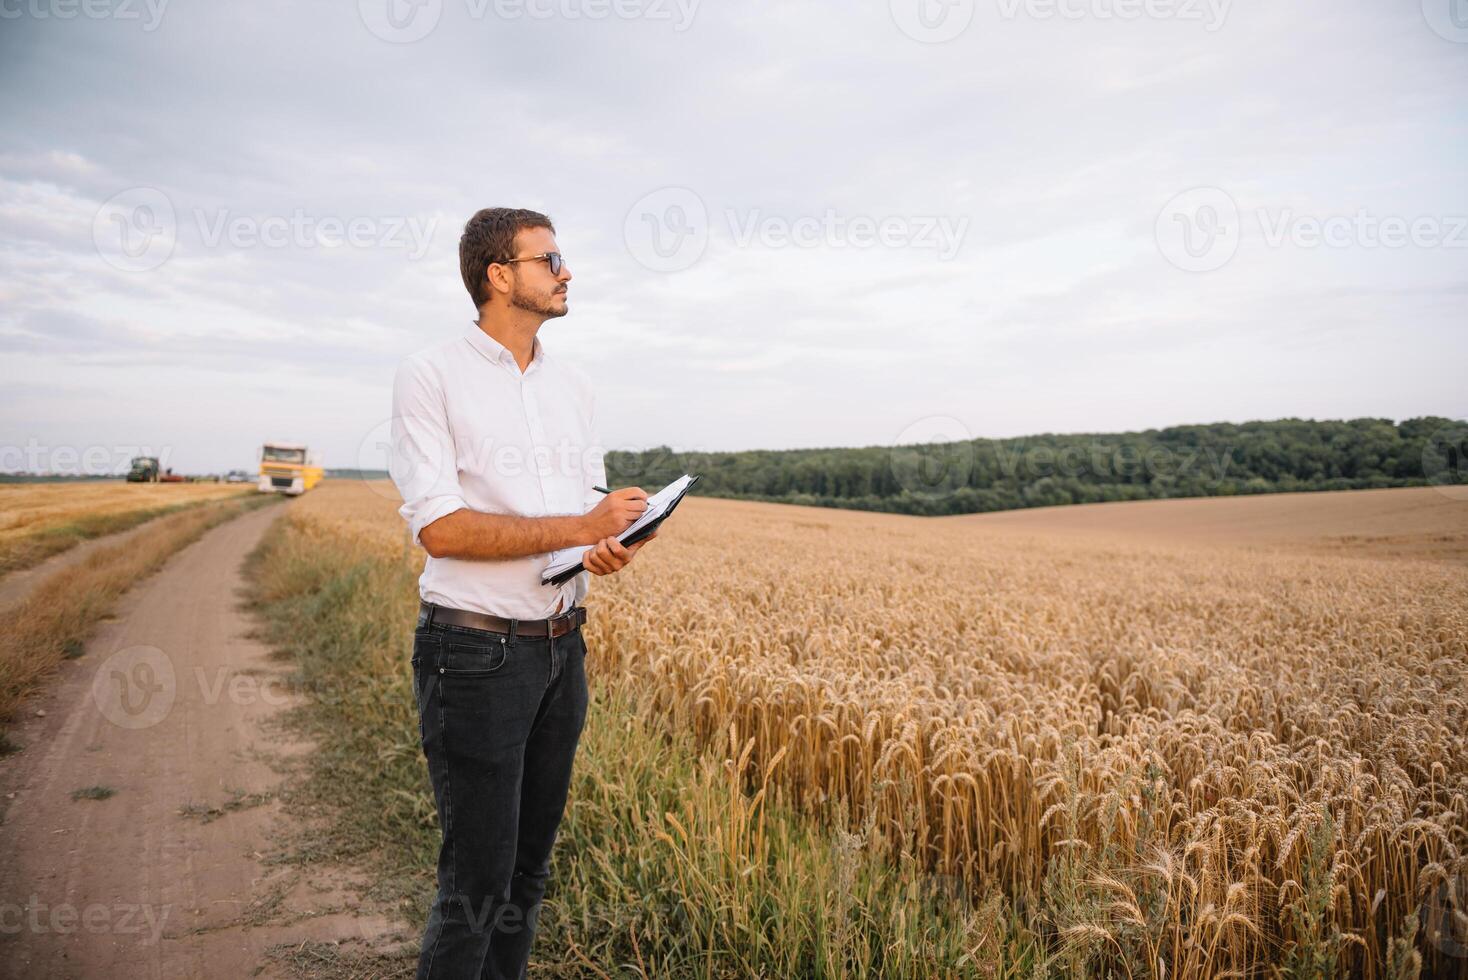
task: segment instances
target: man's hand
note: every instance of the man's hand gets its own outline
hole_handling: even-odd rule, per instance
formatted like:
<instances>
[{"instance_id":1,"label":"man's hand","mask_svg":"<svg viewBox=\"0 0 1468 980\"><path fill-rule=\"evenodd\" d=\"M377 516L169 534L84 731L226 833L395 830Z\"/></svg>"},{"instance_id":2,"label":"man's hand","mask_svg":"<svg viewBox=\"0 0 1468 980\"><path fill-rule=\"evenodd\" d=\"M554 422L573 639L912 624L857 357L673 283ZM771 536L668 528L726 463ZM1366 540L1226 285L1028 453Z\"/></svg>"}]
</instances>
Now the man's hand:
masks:
<instances>
[{"instance_id":1,"label":"man's hand","mask_svg":"<svg viewBox=\"0 0 1468 980\"><path fill-rule=\"evenodd\" d=\"M628 546L622 545L615 536L604 538L584 554L583 565L588 571L599 576L614 573L627 565L642 546L657 536L656 531L646 537Z\"/></svg>"},{"instance_id":2,"label":"man's hand","mask_svg":"<svg viewBox=\"0 0 1468 980\"><path fill-rule=\"evenodd\" d=\"M647 508L647 493L638 487L628 487L615 490L608 494L590 511L584 515L589 531L600 544L609 536L614 538L626 530Z\"/></svg>"},{"instance_id":3,"label":"man's hand","mask_svg":"<svg viewBox=\"0 0 1468 980\"><path fill-rule=\"evenodd\" d=\"M431 557L470 560L501 560L548 553L566 548L597 543L608 537L617 538L646 510L647 494L638 487L615 490L585 514L537 517L484 513L462 507L422 528L417 537Z\"/></svg>"}]
</instances>

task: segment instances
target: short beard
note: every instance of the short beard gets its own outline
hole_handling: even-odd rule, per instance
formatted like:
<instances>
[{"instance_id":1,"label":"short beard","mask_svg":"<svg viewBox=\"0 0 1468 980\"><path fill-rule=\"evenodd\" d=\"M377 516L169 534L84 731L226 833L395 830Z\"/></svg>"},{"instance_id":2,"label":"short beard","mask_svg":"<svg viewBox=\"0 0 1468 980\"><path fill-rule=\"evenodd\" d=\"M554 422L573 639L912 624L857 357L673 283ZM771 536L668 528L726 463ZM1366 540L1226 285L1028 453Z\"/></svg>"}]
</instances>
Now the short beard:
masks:
<instances>
[{"instance_id":1,"label":"short beard","mask_svg":"<svg viewBox=\"0 0 1468 980\"><path fill-rule=\"evenodd\" d=\"M564 316L568 311L568 305L564 307L553 305L552 299L527 296L517 287L511 291L510 306L548 318L554 318Z\"/></svg>"}]
</instances>

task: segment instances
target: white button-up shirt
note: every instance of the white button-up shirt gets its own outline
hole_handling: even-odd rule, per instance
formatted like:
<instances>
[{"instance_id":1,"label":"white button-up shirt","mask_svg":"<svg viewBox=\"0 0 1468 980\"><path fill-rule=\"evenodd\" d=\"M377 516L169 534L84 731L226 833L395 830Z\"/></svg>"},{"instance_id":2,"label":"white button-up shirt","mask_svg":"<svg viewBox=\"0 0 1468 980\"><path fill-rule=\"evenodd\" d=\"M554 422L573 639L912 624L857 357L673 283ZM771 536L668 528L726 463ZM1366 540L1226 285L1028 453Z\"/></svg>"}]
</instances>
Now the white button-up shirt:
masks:
<instances>
[{"instance_id":1,"label":"white button-up shirt","mask_svg":"<svg viewBox=\"0 0 1468 980\"><path fill-rule=\"evenodd\" d=\"M415 545L426 525L461 508L526 517L584 514L602 499L593 485L606 485L603 451L595 434L593 393L587 376L572 365L549 355L537 336L532 359L523 374L511 352L472 323L465 335L412 354L399 365L394 381L390 473L404 501L399 512L408 523ZM549 553L511 559L491 560L427 557L418 588L423 600L455 608L520 619L544 619L585 600L590 575L585 570L559 586L541 585L541 571L552 561Z\"/></svg>"}]
</instances>

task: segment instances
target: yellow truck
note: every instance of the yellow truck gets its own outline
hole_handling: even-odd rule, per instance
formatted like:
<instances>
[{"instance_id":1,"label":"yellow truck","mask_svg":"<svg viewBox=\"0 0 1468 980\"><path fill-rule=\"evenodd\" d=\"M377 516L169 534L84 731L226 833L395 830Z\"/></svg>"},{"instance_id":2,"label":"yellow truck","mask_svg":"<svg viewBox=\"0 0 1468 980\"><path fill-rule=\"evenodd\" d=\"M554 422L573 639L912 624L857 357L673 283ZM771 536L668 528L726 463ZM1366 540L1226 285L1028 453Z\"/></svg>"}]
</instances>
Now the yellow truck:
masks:
<instances>
[{"instance_id":1,"label":"yellow truck","mask_svg":"<svg viewBox=\"0 0 1468 980\"><path fill-rule=\"evenodd\" d=\"M258 488L260 492L299 495L316 486L323 477L323 470L316 458L303 444L272 442L263 445L261 453Z\"/></svg>"}]
</instances>

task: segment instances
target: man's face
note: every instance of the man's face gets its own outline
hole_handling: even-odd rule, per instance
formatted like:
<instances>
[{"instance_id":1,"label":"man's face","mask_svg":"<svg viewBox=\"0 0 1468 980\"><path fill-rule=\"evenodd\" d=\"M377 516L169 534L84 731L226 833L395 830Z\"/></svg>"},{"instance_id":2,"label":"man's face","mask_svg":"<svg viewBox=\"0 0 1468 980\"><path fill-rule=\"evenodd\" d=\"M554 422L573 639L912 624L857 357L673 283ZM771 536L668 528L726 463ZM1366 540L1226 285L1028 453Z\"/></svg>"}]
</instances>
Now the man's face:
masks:
<instances>
[{"instance_id":1,"label":"man's face","mask_svg":"<svg viewBox=\"0 0 1468 980\"><path fill-rule=\"evenodd\" d=\"M514 307L549 318L564 316L568 311L567 293L568 284L572 277L568 267L563 264L559 275L551 275L549 261L544 258L510 264L512 281L509 302ZM548 228L522 229L516 236L515 258L559 251L553 234Z\"/></svg>"}]
</instances>

